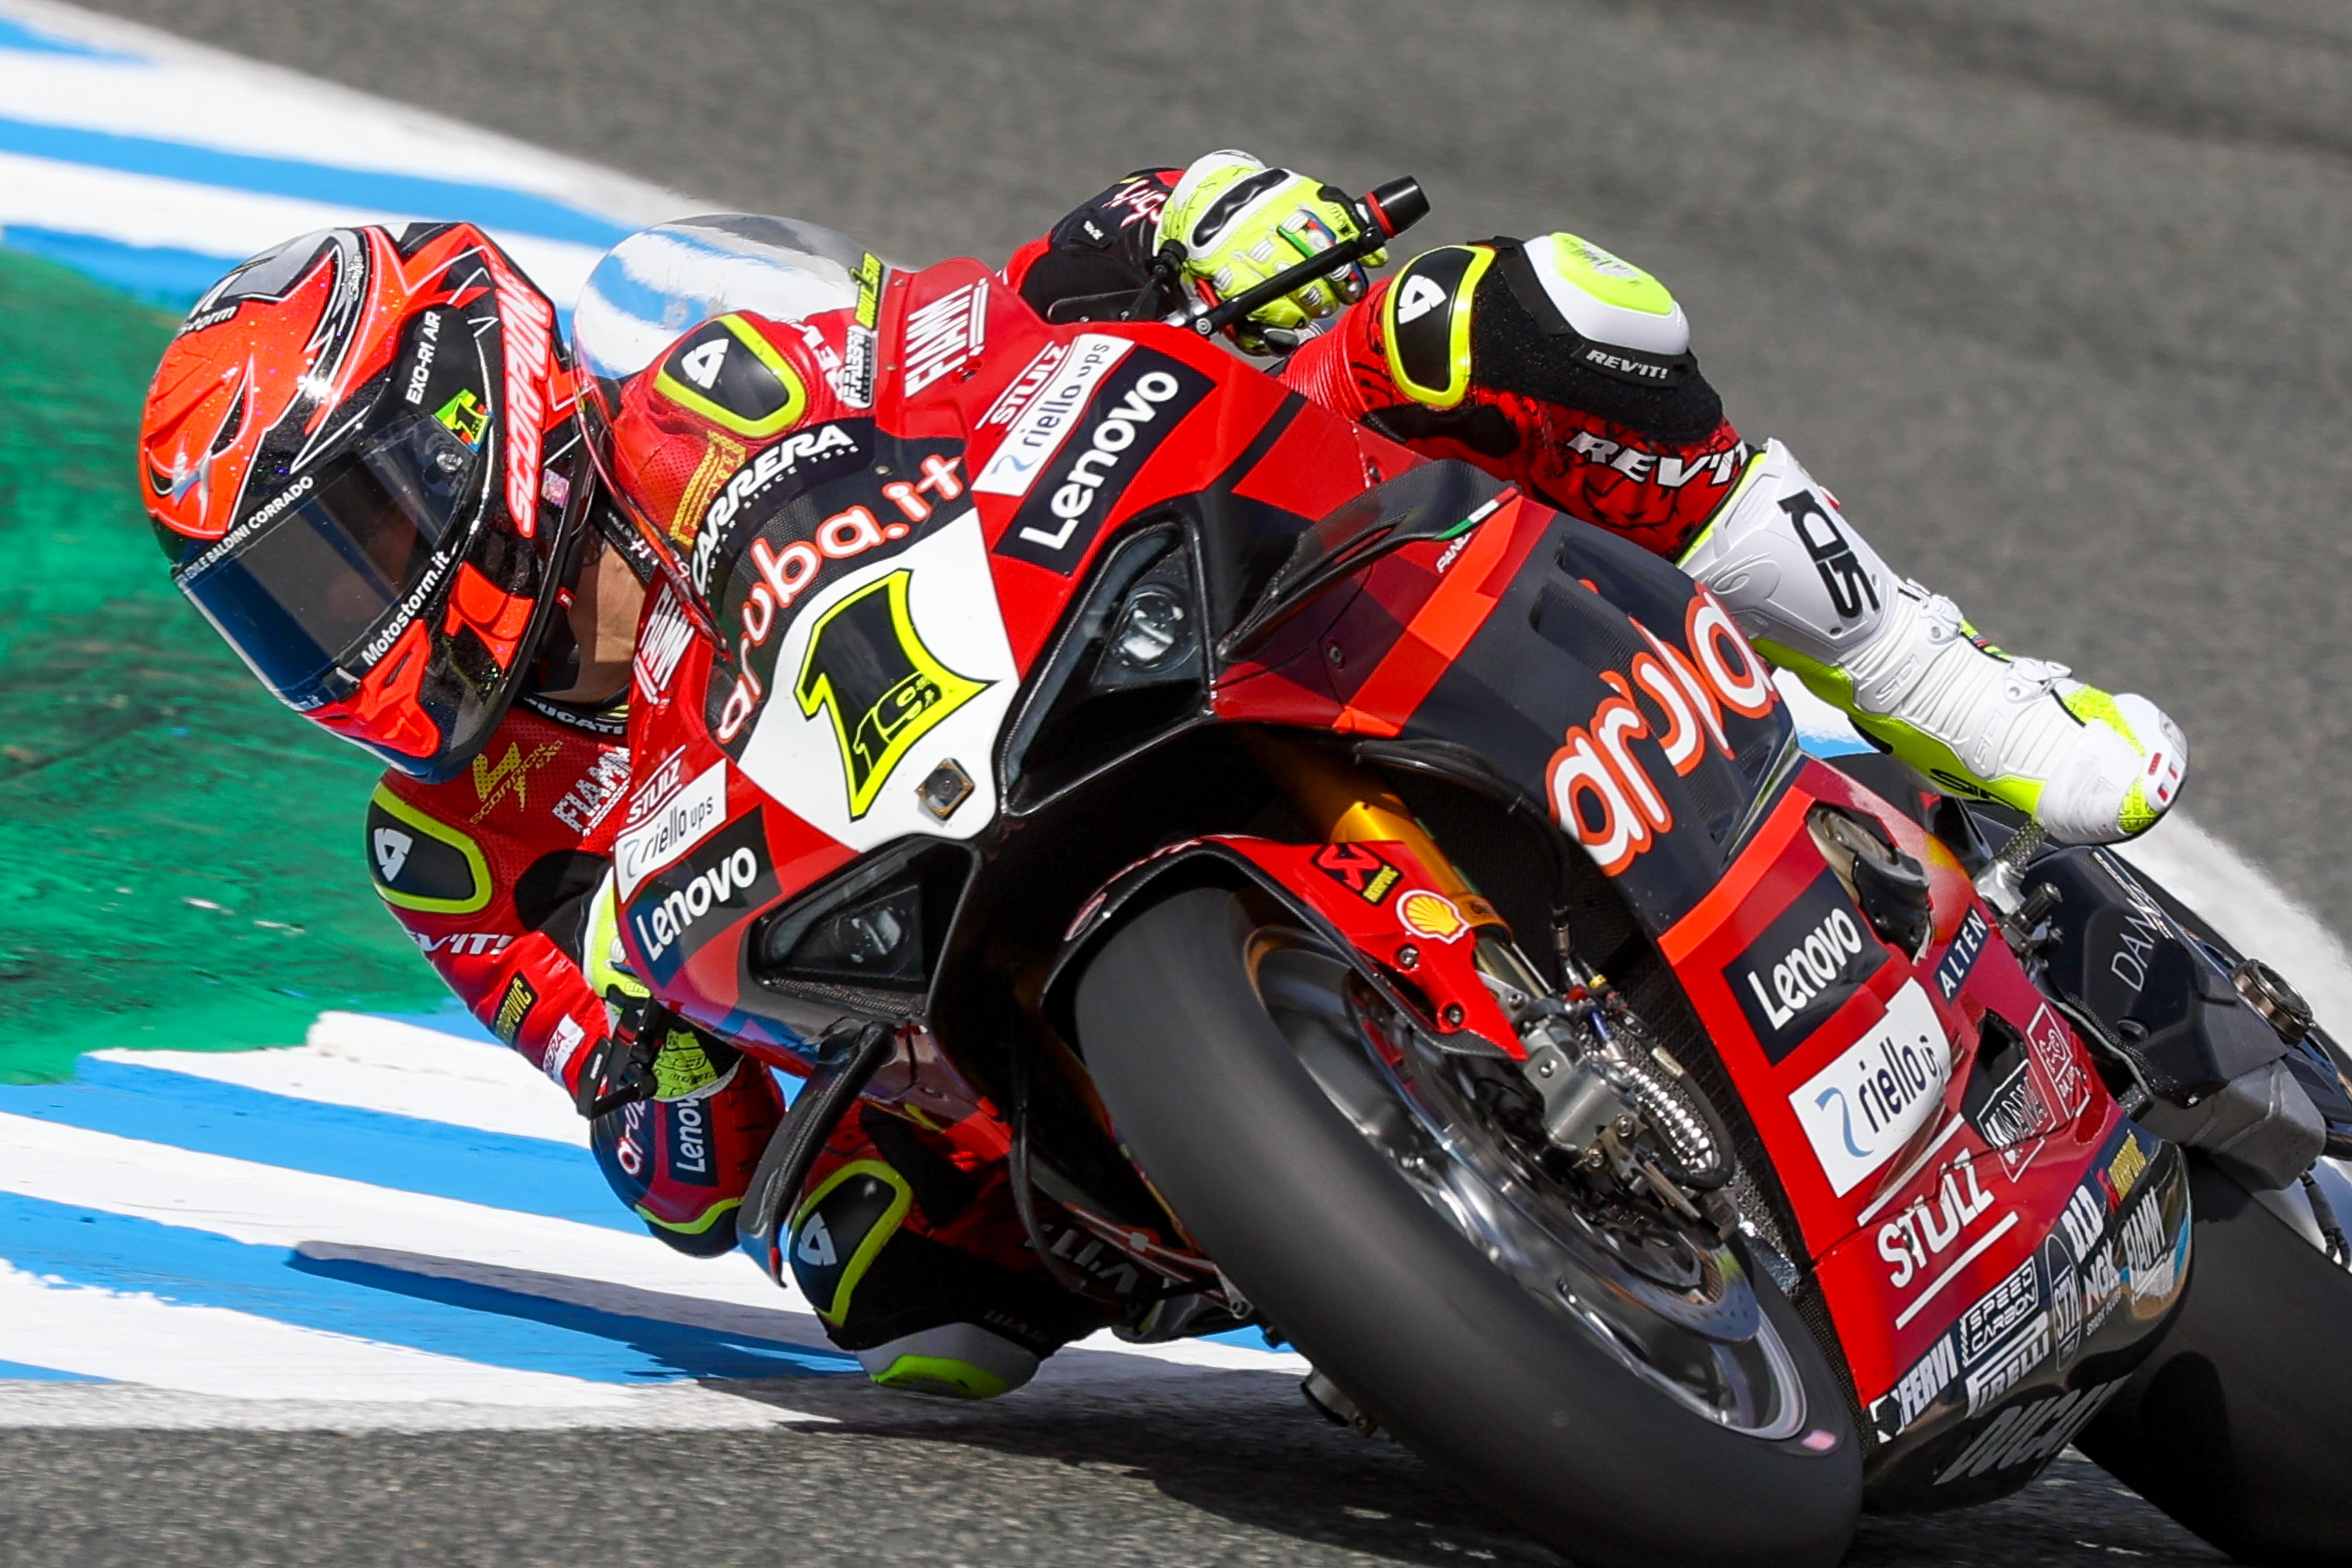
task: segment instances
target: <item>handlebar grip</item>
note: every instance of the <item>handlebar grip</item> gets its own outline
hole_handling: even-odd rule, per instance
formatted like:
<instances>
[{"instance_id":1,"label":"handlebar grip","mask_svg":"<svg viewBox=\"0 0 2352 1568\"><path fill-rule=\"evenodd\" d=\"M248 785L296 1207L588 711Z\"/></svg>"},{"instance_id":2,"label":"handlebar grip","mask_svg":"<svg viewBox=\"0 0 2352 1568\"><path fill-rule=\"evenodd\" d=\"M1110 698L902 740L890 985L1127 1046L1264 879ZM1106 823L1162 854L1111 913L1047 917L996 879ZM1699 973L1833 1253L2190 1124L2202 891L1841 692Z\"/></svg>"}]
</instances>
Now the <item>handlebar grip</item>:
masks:
<instances>
[{"instance_id":1,"label":"handlebar grip","mask_svg":"<svg viewBox=\"0 0 2352 1568\"><path fill-rule=\"evenodd\" d=\"M1416 179L1407 176L1382 184L1365 195L1362 205L1382 236L1391 239L1428 215L1430 208L1429 198Z\"/></svg>"},{"instance_id":2,"label":"handlebar grip","mask_svg":"<svg viewBox=\"0 0 2352 1568\"><path fill-rule=\"evenodd\" d=\"M1416 179L1403 176L1376 188L1357 204L1360 216L1370 220L1361 235L1320 252L1203 312L1187 318L1193 330L1204 337L1223 330L1260 308L1381 247L1393 237L1429 213L1431 204Z\"/></svg>"}]
</instances>

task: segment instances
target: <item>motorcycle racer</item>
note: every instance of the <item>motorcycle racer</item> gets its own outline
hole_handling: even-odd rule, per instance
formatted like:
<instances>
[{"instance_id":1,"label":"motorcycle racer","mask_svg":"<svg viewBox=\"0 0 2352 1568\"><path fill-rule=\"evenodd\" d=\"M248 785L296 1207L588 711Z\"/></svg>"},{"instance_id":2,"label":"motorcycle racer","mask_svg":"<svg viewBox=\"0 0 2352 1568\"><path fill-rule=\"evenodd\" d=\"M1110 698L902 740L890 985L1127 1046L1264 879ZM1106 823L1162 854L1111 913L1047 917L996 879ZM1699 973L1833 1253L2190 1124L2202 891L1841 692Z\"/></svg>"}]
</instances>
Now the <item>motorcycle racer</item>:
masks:
<instances>
[{"instance_id":1,"label":"motorcycle racer","mask_svg":"<svg viewBox=\"0 0 2352 1568\"><path fill-rule=\"evenodd\" d=\"M745 348L727 367L789 365L801 406L777 384L730 387L735 416L775 434L846 411L832 375L851 355L845 310L787 325L740 314L698 328L625 389L636 427L617 433L611 497L586 471L568 358L545 300L482 235L460 225L309 236L250 262L200 301L159 370L142 429L147 500L179 584L280 699L391 764L368 810L367 849L377 889L472 1012L574 1096L608 1181L657 1237L686 1252L717 1255L737 1243L734 1215L782 1110L771 1076L654 1006L615 958L609 861L632 775L622 739L647 552L743 452L725 414L652 395L662 376L715 392L718 360L686 361L717 330ZM2034 809L2060 837L2111 839L2154 821L2173 797L2187 750L2152 705L2074 686L2059 667L2009 660L1980 644L1949 603L1895 579L1782 447L1742 443L1690 356L1683 313L1654 279L1570 236L1433 250L1375 286L1358 269L1265 309L1238 334L1250 349L1294 350L1281 374L1296 389L1429 454L1467 458L1568 510L1685 561L1787 665L1848 708L1867 732L1949 784ZM778 1277L789 1266L835 1339L885 1384L979 1396L1020 1385L1054 1348L1105 1322L1106 1314L1050 1283L1013 1214L1003 1164L975 1165L914 1125L868 1107L843 1126L760 1261ZM1041 310L1141 286L1160 243L1183 237L1188 277L1215 298L1355 230L1336 192L1234 153L1121 181L1013 258L1004 276ZM1801 515L1788 502L1818 492L1826 505Z\"/></svg>"},{"instance_id":2,"label":"motorcycle racer","mask_svg":"<svg viewBox=\"0 0 2352 1568\"><path fill-rule=\"evenodd\" d=\"M737 1245L736 1212L783 1108L772 1075L648 1004L645 987L617 965L609 866L632 776L625 742L631 664L648 566L632 531L599 510L578 428L572 366L550 302L490 239L468 225L332 230L291 240L240 267L200 300L162 360L142 417L142 490L175 582L280 700L389 764L366 809L365 848L376 891L475 1016L569 1092L592 1124L592 1149L614 1191L665 1244L695 1256L719 1256ZM876 1112L845 1123L796 1211L794 1266L829 1333L884 1384L978 1397L1019 1385L1050 1350L1101 1323L1097 1309L1054 1288L1025 1247L1000 1170L962 1170L919 1129Z\"/></svg>"}]
</instances>

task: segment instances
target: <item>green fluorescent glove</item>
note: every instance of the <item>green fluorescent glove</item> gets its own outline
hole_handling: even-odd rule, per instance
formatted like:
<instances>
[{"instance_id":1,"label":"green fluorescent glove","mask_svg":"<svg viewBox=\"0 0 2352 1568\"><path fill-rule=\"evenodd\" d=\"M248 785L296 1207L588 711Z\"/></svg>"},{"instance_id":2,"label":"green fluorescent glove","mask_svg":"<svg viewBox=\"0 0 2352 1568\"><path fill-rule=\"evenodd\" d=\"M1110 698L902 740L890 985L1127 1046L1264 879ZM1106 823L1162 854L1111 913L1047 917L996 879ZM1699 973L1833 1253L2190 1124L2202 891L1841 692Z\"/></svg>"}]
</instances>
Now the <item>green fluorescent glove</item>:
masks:
<instances>
[{"instance_id":1,"label":"green fluorescent glove","mask_svg":"<svg viewBox=\"0 0 2352 1568\"><path fill-rule=\"evenodd\" d=\"M1310 257L1362 233L1352 205L1343 192L1286 169L1270 168L1247 153L1227 149L1196 160L1185 172L1165 206L1157 236L1160 246L1175 239L1187 249L1182 273L1202 300L1212 304L1242 292ZM1254 354L1285 353L1321 330L1318 324L1364 296L1369 281L1366 268L1383 265L1387 253L1379 250L1264 307L1232 330L1236 345Z\"/></svg>"}]
</instances>

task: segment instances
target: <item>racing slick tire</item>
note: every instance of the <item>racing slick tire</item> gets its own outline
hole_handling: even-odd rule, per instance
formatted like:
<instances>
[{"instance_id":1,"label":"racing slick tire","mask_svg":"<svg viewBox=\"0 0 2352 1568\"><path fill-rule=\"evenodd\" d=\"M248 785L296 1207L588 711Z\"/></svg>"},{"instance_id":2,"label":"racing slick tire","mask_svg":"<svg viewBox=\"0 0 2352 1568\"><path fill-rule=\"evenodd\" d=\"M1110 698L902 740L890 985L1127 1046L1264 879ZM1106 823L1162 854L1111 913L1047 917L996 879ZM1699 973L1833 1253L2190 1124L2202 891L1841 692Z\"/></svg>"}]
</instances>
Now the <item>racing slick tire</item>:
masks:
<instances>
[{"instance_id":1,"label":"racing slick tire","mask_svg":"<svg viewBox=\"0 0 2352 1568\"><path fill-rule=\"evenodd\" d=\"M2201 1155L2191 1153L2192 1260L2184 1300L2159 1346L2111 1405L2076 1440L2084 1453L2179 1522L2242 1562L2267 1563L2352 1563L2352 1276L2284 1216Z\"/></svg>"},{"instance_id":2,"label":"racing slick tire","mask_svg":"<svg viewBox=\"0 0 2352 1568\"><path fill-rule=\"evenodd\" d=\"M1588 1567L1673 1562L1765 1565L1830 1564L1843 1555L1860 1508L1860 1453L1839 1384L1794 1311L1766 1279L1753 1279L1757 1300L1801 1391L1786 1436L1729 1431L1638 1376L1591 1331L1490 1261L1412 1184L1307 1069L1263 994L1254 954L1268 932L1237 894L1212 887L1180 893L1136 916L1104 942L1079 980L1075 1012L1086 1060L1124 1144L1179 1218L1258 1311L1384 1428L1535 1536Z\"/></svg>"},{"instance_id":3,"label":"racing slick tire","mask_svg":"<svg viewBox=\"0 0 2352 1568\"><path fill-rule=\"evenodd\" d=\"M2162 1342L2117 1397L2076 1440L2084 1454L2188 1529L2242 1562L2282 1564L2352 1563L2352 1271L2329 1257L2308 1199L2296 1188L2258 1196L2201 1153L2190 1151L2193 1247L2186 1296ZM2203 918L2136 866L2132 872L2188 930L2234 963L2242 955ZM2352 1162L2322 1157L2312 1173L2338 1224L2352 1220Z\"/></svg>"}]
</instances>

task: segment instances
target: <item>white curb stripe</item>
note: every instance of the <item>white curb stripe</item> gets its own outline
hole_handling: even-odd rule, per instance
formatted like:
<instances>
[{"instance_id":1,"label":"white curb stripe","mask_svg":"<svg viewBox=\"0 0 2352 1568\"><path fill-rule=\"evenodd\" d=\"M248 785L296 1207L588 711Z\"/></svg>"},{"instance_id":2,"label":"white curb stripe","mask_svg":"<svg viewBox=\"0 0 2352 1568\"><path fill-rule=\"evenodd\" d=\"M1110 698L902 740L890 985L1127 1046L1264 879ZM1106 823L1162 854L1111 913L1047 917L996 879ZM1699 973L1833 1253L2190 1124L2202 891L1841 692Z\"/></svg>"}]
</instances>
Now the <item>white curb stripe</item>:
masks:
<instances>
[{"instance_id":1,"label":"white curb stripe","mask_svg":"<svg viewBox=\"0 0 2352 1568\"><path fill-rule=\"evenodd\" d=\"M428 1352L341 1335L226 1309L166 1302L151 1296L43 1280L0 1261L0 1319L11 1356L83 1375L235 1398L290 1399L322 1396L351 1402L446 1402L585 1409L623 1405L606 1385L566 1376L490 1366Z\"/></svg>"},{"instance_id":2,"label":"white curb stripe","mask_svg":"<svg viewBox=\"0 0 2352 1568\"><path fill-rule=\"evenodd\" d=\"M225 258L223 268L278 241L324 227L358 223L400 224L420 216L326 204L0 153L0 231L16 225L87 235L134 246L168 247ZM502 230L494 235L561 308L569 309L602 252L588 247Z\"/></svg>"},{"instance_id":3,"label":"white curb stripe","mask_svg":"<svg viewBox=\"0 0 2352 1568\"><path fill-rule=\"evenodd\" d=\"M74 1384L0 1381L0 1428L79 1429L430 1432L470 1430L713 1430L833 1424L835 1418L763 1402L769 1384L740 1395L690 1384L619 1389L601 1384L608 1401L593 1406L501 1405L422 1400L403 1402L294 1397L277 1399L230 1397L129 1384Z\"/></svg>"},{"instance_id":4,"label":"white curb stripe","mask_svg":"<svg viewBox=\"0 0 2352 1568\"><path fill-rule=\"evenodd\" d=\"M96 1059L190 1076L297 1100L385 1112L482 1131L587 1147L587 1127L560 1089L508 1047L454 1037L393 1020L331 1011L312 1025L303 1047L225 1052L112 1049L90 1054Z\"/></svg>"},{"instance_id":5,"label":"white curb stripe","mask_svg":"<svg viewBox=\"0 0 2352 1568\"><path fill-rule=\"evenodd\" d=\"M37 68L21 64L10 73L27 79L0 89L0 114L268 156L329 161L356 169L448 177L454 163L465 167L464 179L549 195L629 226L646 226L686 212L714 210L717 205L457 120L205 46L171 33L46 0L0 0L0 12L41 31L144 58L120 62L42 55Z\"/></svg>"}]
</instances>

